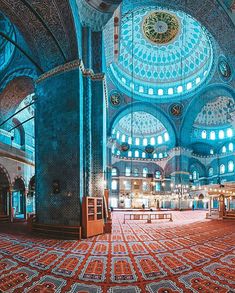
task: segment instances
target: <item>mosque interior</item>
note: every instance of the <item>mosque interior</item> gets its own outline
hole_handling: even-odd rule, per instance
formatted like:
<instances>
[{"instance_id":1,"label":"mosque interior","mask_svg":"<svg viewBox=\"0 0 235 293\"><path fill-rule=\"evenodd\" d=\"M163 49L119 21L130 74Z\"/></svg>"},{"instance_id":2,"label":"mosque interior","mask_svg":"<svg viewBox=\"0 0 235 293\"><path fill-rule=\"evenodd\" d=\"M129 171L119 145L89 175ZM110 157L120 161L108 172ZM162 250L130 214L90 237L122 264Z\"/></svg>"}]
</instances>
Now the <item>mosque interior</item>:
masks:
<instances>
[{"instance_id":1,"label":"mosque interior","mask_svg":"<svg viewBox=\"0 0 235 293\"><path fill-rule=\"evenodd\" d=\"M110 293L167 292L234 292L235 286L235 58L235 0L229 0L112 0L0 0L0 292L106 292Z\"/></svg>"}]
</instances>

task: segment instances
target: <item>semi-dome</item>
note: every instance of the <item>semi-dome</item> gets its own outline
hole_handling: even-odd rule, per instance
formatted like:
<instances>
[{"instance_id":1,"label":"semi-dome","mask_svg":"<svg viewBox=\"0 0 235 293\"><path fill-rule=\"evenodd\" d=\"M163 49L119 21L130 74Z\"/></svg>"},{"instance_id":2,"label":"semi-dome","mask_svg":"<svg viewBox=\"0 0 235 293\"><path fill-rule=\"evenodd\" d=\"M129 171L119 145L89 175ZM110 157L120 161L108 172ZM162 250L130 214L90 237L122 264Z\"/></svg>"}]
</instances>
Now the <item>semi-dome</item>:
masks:
<instances>
[{"instance_id":1,"label":"semi-dome","mask_svg":"<svg viewBox=\"0 0 235 293\"><path fill-rule=\"evenodd\" d=\"M109 75L113 82L123 91L129 95L133 95L138 99L163 101L167 98L173 100L177 97L185 96L198 88L206 81L211 70L213 59L213 51L211 37L208 32L199 22L189 15L184 12L160 7L142 7L124 15L122 19L121 30L120 51L118 61L110 63L109 70Z\"/></svg>"},{"instance_id":2,"label":"semi-dome","mask_svg":"<svg viewBox=\"0 0 235 293\"><path fill-rule=\"evenodd\" d=\"M8 41L2 36L0 36L0 57L1 55L0 62L0 71L6 68L10 61L15 49L15 47L12 43ZM14 40L15 39L15 35L13 26L9 20L0 12L0 31L2 32L10 38Z\"/></svg>"},{"instance_id":3,"label":"semi-dome","mask_svg":"<svg viewBox=\"0 0 235 293\"><path fill-rule=\"evenodd\" d=\"M235 114L235 104L233 99L229 97L223 96L219 96L204 105L204 106L198 115L194 123L194 127L214 127L227 126L230 124L231 120Z\"/></svg>"},{"instance_id":4,"label":"semi-dome","mask_svg":"<svg viewBox=\"0 0 235 293\"><path fill-rule=\"evenodd\" d=\"M222 141L227 139L230 140L234 137L235 105L234 101L231 97L223 96L219 96L206 103L198 114L194 122L193 127L193 139L196 140L210 140L208 141L220 140Z\"/></svg>"},{"instance_id":5,"label":"semi-dome","mask_svg":"<svg viewBox=\"0 0 235 293\"><path fill-rule=\"evenodd\" d=\"M143 137L159 134L165 131L165 127L163 125L157 118L150 114L146 112L138 111L140 112L136 112L130 113L121 118L115 127L116 131L118 131L125 134L135 136L145 136Z\"/></svg>"}]
</instances>

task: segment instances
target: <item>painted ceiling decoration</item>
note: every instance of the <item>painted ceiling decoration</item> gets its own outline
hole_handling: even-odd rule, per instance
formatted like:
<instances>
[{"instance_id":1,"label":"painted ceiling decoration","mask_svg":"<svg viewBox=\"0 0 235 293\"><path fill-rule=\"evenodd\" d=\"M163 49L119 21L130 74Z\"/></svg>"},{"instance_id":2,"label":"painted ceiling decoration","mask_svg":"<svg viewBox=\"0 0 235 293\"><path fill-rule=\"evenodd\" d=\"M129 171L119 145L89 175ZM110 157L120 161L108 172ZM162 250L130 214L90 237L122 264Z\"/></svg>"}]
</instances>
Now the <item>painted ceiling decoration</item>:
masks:
<instances>
[{"instance_id":1,"label":"painted ceiling decoration","mask_svg":"<svg viewBox=\"0 0 235 293\"><path fill-rule=\"evenodd\" d=\"M154 43L159 44L166 44L168 43L176 37L179 32L179 22L177 18L173 15L169 13L162 11L156 11L146 16L146 17L143 22L143 32L146 37L151 41Z\"/></svg>"},{"instance_id":2,"label":"painted ceiling decoration","mask_svg":"<svg viewBox=\"0 0 235 293\"><path fill-rule=\"evenodd\" d=\"M229 64L226 59L222 57L223 58L220 58L218 65L219 72L221 76L224 80L229 80L231 78L232 72L231 68Z\"/></svg>"},{"instance_id":3,"label":"painted ceiling decoration","mask_svg":"<svg viewBox=\"0 0 235 293\"><path fill-rule=\"evenodd\" d=\"M6 39L1 36L0 37L0 71L4 70L6 68L10 61L14 53L15 47L12 43L7 41ZM2 32L10 38L10 39L15 40L15 35L14 28L10 21L0 12L0 32Z\"/></svg>"},{"instance_id":4,"label":"painted ceiling decoration","mask_svg":"<svg viewBox=\"0 0 235 293\"><path fill-rule=\"evenodd\" d=\"M109 76L113 82L119 89L127 94L141 100L163 102L169 100L181 99L192 93L208 80L212 68L213 60L213 44L212 37L206 29L199 22L189 15L182 11L164 8L159 6L147 6L138 8L123 15L121 24L120 51L118 61L108 62L108 70Z\"/></svg>"},{"instance_id":5,"label":"painted ceiling decoration","mask_svg":"<svg viewBox=\"0 0 235 293\"><path fill-rule=\"evenodd\" d=\"M13 23L29 47L30 48L24 48L29 54L31 58L38 66L44 72L48 71L55 67L65 63L68 60L73 60L77 58L78 54L75 29L71 7L69 1L46 0L42 1L34 0L30 1L12 0L1 0L1 10Z\"/></svg>"},{"instance_id":6,"label":"painted ceiling decoration","mask_svg":"<svg viewBox=\"0 0 235 293\"><path fill-rule=\"evenodd\" d=\"M223 96L219 96L212 101L207 103L202 109L199 114L198 114L194 124L194 127L214 127L227 126L232 117L230 116L235 116L235 103L233 99L229 97Z\"/></svg>"},{"instance_id":7,"label":"painted ceiling decoration","mask_svg":"<svg viewBox=\"0 0 235 293\"><path fill-rule=\"evenodd\" d=\"M139 111L137 112L130 113L121 118L115 127L115 130L128 135L133 136L138 136L142 137L143 136L145 137L160 134L166 131L165 127L164 126L157 118L147 112Z\"/></svg>"}]
</instances>

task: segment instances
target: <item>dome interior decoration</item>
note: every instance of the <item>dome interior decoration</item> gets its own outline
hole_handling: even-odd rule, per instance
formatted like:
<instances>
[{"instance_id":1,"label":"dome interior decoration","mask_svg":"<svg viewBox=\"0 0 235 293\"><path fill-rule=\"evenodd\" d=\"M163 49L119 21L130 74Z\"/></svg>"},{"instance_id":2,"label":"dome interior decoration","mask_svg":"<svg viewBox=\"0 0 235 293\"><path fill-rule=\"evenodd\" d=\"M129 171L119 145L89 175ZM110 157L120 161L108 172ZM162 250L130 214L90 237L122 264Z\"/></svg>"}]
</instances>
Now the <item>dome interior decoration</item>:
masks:
<instances>
[{"instance_id":1,"label":"dome interior decoration","mask_svg":"<svg viewBox=\"0 0 235 293\"><path fill-rule=\"evenodd\" d=\"M135 112L127 114L126 116L122 117L118 123L115 128L116 130L129 135L136 137L138 136L143 137L155 135L164 132L165 128L161 122L156 118L152 115L146 112L138 111L140 112Z\"/></svg>"},{"instance_id":2,"label":"dome interior decoration","mask_svg":"<svg viewBox=\"0 0 235 293\"><path fill-rule=\"evenodd\" d=\"M132 11L123 16L121 24L120 51L118 60L108 64L108 74L113 83L123 92L140 100L164 102L166 99L173 100L184 97L193 92L208 80L212 68L213 60L213 44L212 37L206 29L194 18L182 11L169 9L158 6L146 6Z\"/></svg>"},{"instance_id":3,"label":"dome interior decoration","mask_svg":"<svg viewBox=\"0 0 235 293\"><path fill-rule=\"evenodd\" d=\"M144 34L148 39L154 43L159 44L164 44L168 43L174 39L177 35L179 31L179 22L177 18L173 15L172 14L161 11L156 11L146 16L146 17L143 22L143 30Z\"/></svg>"},{"instance_id":4,"label":"dome interior decoration","mask_svg":"<svg viewBox=\"0 0 235 293\"><path fill-rule=\"evenodd\" d=\"M235 104L233 99L229 97L223 96L219 96L210 102L206 103L206 104L202 109L198 115L194 123L194 127L215 127L224 126L228 125L231 119L235 114Z\"/></svg>"},{"instance_id":5,"label":"dome interior decoration","mask_svg":"<svg viewBox=\"0 0 235 293\"><path fill-rule=\"evenodd\" d=\"M115 142L113 146L112 152L114 155L126 157L130 158L153 159L161 159L167 157L167 151L172 143L172 139L170 136L168 131L161 121L156 117L148 112L142 111L133 111L120 118L113 126L112 131L112 138Z\"/></svg>"}]
</instances>

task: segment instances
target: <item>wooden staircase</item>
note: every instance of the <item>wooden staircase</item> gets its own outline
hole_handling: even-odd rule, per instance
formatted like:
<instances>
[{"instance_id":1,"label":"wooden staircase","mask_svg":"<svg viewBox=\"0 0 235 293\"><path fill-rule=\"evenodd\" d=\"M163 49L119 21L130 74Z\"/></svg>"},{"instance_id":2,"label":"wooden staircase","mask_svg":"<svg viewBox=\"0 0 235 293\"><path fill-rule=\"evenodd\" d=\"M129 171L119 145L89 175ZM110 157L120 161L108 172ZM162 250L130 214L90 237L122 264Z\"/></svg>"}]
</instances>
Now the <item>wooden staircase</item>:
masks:
<instances>
[{"instance_id":1,"label":"wooden staircase","mask_svg":"<svg viewBox=\"0 0 235 293\"><path fill-rule=\"evenodd\" d=\"M0 223L9 223L10 221L10 216L6 215L0 215Z\"/></svg>"}]
</instances>

